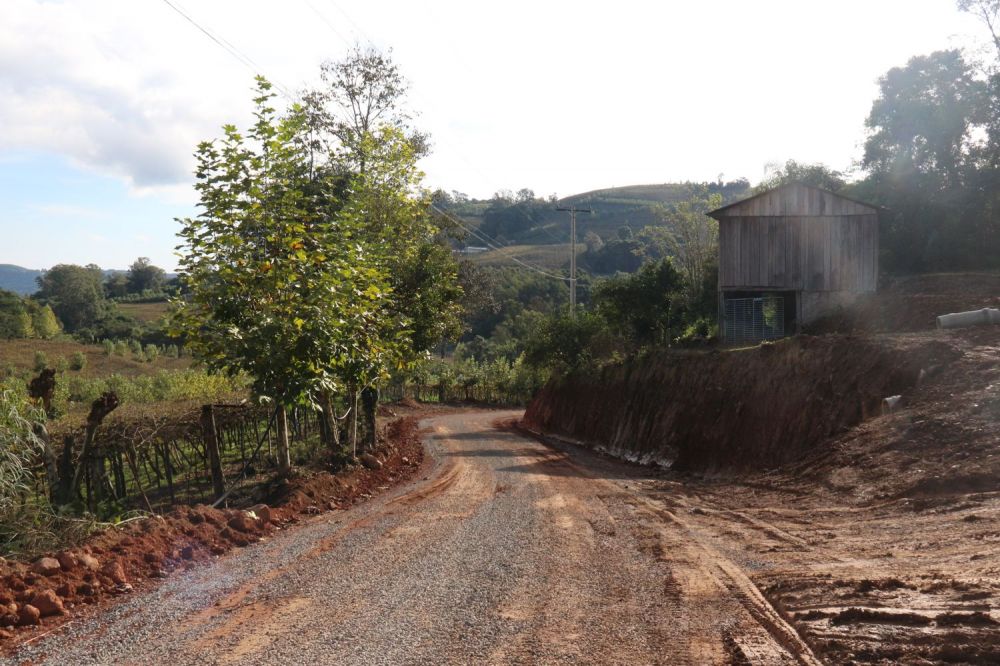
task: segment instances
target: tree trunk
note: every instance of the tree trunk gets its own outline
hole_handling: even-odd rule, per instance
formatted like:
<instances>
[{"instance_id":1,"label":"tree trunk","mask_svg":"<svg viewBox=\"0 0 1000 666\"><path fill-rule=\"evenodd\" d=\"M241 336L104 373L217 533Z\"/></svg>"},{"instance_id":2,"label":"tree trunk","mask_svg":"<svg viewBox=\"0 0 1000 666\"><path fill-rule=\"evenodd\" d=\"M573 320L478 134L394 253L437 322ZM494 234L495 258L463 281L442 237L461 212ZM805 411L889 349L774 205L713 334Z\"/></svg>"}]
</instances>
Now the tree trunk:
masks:
<instances>
[{"instance_id":1,"label":"tree trunk","mask_svg":"<svg viewBox=\"0 0 1000 666\"><path fill-rule=\"evenodd\" d=\"M376 415L379 395L378 390L373 387L367 387L361 392L366 428L366 434L364 444L365 452L370 453L374 451L376 443L377 433Z\"/></svg>"},{"instance_id":2,"label":"tree trunk","mask_svg":"<svg viewBox=\"0 0 1000 666\"><path fill-rule=\"evenodd\" d=\"M218 438L212 405L202 406L201 423L204 443L207 450L214 495L214 499L221 497L225 492L225 484Z\"/></svg>"},{"instance_id":3,"label":"tree trunk","mask_svg":"<svg viewBox=\"0 0 1000 666\"><path fill-rule=\"evenodd\" d=\"M352 458L357 456L357 434L358 412L358 394L357 390L352 388L349 392L349 401L350 405L349 409L348 418L347 429Z\"/></svg>"},{"instance_id":4,"label":"tree trunk","mask_svg":"<svg viewBox=\"0 0 1000 666\"><path fill-rule=\"evenodd\" d=\"M34 433L42 445L42 455L46 469L47 481L50 499L55 505L61 483L57 458L51 446L51 441L47 431L44 425L40 423L36 423L33 427Z\"/></svg>"},{"instance_id":5,"label":"tree trunk","mask_svg":"<svg viewBox=\"0 0 1000 666\"><path fill-rule=\"evenodd\" d=\"M279 474L282 476L286 476L290 473L291 469L289 446L289 435L287 414L285 406L279 406L277 410L277 426L278 430L277 437L278 443L277 450Z\"/></svg>"},{"instance_id":6,"label":"tree trunk","mask_svg":"<svg viewBox=\"0 0 1000 666\"><path fill-rule=\"evenodd\" d=\"M331 453L335 454L339 453L340 445L339 430L333 404L333 395L328 391L324 391L321 397L320 431L323 443Z\"/></svg>"}]
</instances>

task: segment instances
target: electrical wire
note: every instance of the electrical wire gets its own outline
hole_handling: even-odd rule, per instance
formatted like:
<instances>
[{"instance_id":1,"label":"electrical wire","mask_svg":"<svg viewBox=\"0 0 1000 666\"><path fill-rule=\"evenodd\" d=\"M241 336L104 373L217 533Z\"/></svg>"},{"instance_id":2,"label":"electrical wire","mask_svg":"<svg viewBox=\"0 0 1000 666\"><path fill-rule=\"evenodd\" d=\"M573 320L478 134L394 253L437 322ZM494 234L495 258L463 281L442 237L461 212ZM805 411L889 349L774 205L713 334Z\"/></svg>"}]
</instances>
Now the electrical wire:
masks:
<instances>
[{"instance_id":1,"label":"electrical wire","mask_svg":"<svg viewBox=\"0 0 1000 666\"><path fill-rule=\"evenodd\" d=\"M218 36L198 22L171 0L163 0L163 2L195 27L212 41L243 65L254 74L263 74L261 68L248 56L222 37ZM289 101L293 101L293 96L287 88L275 80L269 79L280 94Z\"/></svg>"},{"instance_id":2,"label":"electrical wire","mask_svg":"<svg viewBox=\"0 0 1000 666\"><path fill-rule=\"evenodd\" d=\"M485 234L466 226L456 217L445 211L434 204L430 204L431 209L438 213L464 230L475 238L485 243L493 250L501 252L502 257L511 260L527 269L542 275L555 279L568 282L570 278L549 272L537 266L521 260L513 255L502 253L505 248Z\"/></svg>"},{"instance_id":3,"label":"electrical wire","mask_svg":"<svg viewBox=\"0 0 1000 666\"><path fill-rule=\"evenodd\" d=\"M431 204L432 209L464 230L470 235L484 243L493 250L500 252L503 258L508 259L529 270L545 276L567 282L569 278L554 274L511 255L503 252L504 248L499 242L484 233L466 226L459 219L435 205ZM318 16L322 21L348 48L352 46L344 36L336 29L328 18L308 0L302 0L304 4ZM370 46L375 47L374 43L348 13L335 2L331 0L331 4L341 13ZM454 151L463 161L478 172L478 169L458 151ZM539 227L547 234L555 240L559 240L543 227ZM527 219L527 214L523 211L517 211Z\"/></svg>"}]
</instances>

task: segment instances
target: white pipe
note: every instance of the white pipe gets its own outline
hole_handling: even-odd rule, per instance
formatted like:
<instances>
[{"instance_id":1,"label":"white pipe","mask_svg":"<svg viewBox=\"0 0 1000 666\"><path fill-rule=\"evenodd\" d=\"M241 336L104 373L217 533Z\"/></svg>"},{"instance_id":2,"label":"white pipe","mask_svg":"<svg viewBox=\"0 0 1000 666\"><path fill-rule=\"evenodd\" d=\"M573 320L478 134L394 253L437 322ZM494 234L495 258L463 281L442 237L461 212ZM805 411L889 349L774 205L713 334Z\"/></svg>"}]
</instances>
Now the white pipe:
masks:
<instances>
[{"instance_id":1,"label":"white pipe","mask_svg":"<svg viewBox=\"0 0 1000 666\"><path fill-rule=\"evenodd\" d=\"M992 308L982 308L984 309L942 315L937 317L937 328L954 328L990 324L1000 324L1000 309Z\"/></svg>"},{"instance_id":2,"label":"white pipe","mask_svg":"<svg viewBox=\"0 0 1000 666\"><path fill-rule=\"evenodd\" d=\"M900 395L893 395L883 399L882 404L882 414L888 414L893 413L900 404L902 396Z\"/></svg>"}]
</instances>

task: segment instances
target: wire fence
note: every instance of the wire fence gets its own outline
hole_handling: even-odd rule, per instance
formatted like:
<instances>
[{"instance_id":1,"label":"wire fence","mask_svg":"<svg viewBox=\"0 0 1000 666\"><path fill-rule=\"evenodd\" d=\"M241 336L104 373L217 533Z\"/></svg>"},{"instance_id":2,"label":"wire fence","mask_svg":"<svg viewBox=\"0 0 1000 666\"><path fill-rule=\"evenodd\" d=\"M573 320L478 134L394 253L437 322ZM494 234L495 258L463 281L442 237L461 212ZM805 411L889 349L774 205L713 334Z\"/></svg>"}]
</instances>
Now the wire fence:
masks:
<instances>
[{"instance_id":1,"label":"wire fence","mask_svg":"<svg viewBox=\"0 0 1000 666\"><path fill-rule=\"evenodd\" d=\"M780 297L765 297L733 298L726 298L724 302L724 339L729 343L749 343L781 338L785 336L785 326L784 299Z\"/></svg>"}]
</instances>

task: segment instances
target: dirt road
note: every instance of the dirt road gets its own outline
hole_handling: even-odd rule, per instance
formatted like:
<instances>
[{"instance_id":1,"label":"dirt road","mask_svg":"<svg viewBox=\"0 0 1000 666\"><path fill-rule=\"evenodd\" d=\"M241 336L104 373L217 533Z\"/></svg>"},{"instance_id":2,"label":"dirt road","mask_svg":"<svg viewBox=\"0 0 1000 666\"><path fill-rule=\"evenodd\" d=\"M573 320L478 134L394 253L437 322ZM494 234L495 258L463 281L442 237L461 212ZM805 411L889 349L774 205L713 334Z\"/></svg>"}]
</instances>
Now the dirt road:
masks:
<instances>
[{"instance_id":1,"label":"dirt road","mask_svg":"<svg viewBox=\"0 0 1000 666\"><path fill-rule=\"evenodd\" d=\"M22 648L8 663L241 664L595 663L612 664L817 663L812 654L736 564L681 516L637 488L637 468L575 450L571 456L493 425L498 419L515 417L513 412L469 412L437 416L425 422L431 462L419 479L350 510L324 515L203 567L181 573L151 593L138 595L98 618L74 621L58 632Z\"/></svg>"}]
</instances>

